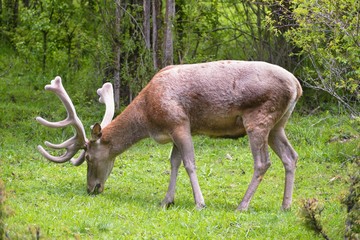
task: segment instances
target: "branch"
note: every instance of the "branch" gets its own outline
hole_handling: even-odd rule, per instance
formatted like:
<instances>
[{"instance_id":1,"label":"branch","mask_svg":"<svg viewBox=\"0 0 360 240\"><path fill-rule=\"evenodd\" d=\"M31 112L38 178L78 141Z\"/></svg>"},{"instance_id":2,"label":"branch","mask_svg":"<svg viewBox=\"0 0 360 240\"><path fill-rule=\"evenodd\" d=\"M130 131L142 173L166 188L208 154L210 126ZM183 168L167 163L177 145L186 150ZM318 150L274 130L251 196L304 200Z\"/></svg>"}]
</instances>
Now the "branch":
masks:
<instances>
[{"instance_id":1,"label":"branch","mask_svg":"<svg viewBox=\"0 0 360 240\"><path fill-rule=\"evenodd\" d=\"M359 116L360 115L359 111L358 111L347 102L340 96L338 95L332 86L328 86L328 84L326 80L324 78L317 65L315 60L312 55L309 55L309 57L314 68L320 81L322 86L317 86L313 85L306 81L303 81L307 87L309 87L317 90L321 90L328 93L329 94L338 100L344 107L349 110L351 114L355 116Z\"/></svg>"},{"instance_id":2,"label":"branch","mask_svg":"<svg viewBox=\"0 0 360 240\"><path fill-rule=\"evenodd\" d=\"M134 17L134 16L129 13L123 6L122 8L120 1L116 1L116 4L131 18L139 30L144 40L144 41L146 45L146 38L144 33L142 29L142 28Z\"/></svg>"},{"instance_id":3,"label":"branch","mask_svg":"<svg viewBox=\"0 0 360 240\"><path fill-rule=\"evenodd\" d=\"M10 65L7 70L5 70L1 75L0 73L0 77L2 77L9 73L13 66L11 63Z\"/></svg>"}]
</instances>

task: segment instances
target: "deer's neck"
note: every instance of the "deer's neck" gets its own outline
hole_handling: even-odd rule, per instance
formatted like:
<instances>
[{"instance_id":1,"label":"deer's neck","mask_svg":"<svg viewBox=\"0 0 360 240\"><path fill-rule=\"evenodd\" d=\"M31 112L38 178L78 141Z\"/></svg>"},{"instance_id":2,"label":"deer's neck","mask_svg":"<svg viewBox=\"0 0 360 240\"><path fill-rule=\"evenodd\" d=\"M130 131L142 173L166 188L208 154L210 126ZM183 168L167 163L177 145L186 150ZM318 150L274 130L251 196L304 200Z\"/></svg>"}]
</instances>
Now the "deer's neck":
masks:
<instances>
[{"instance_id":1,"label":"deer's neck","mask_svg":"<svg viewBox=\"0 0 360 240\"><path fill-rule=\"evenodd\" d=\"M141 102L136 99L119 115L107 126L103 129L102 134L102 140L109 143L111 147L111 151L113 155L117 155L123 152L137 142L149 136L146 127L146 120L142 110Z\"/></svg>"}]
</instances>

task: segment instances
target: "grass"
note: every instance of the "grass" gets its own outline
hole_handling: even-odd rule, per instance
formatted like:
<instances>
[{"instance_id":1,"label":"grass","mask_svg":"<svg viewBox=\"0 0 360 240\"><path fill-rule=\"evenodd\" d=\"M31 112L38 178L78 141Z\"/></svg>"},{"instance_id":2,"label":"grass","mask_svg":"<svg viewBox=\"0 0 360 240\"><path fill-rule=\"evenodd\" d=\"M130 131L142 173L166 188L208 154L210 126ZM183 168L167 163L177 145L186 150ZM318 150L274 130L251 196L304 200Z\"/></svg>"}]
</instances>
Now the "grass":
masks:
<instances>
[{"instance_id":1,"label":"grass","mask_svg":"<svg viewBox=\"0 0 360 240\"><path fill-rule=\"evenodd\" d=\"M340 239L344 234L344 227L346 212L340 201L348 191L346 160L355 154L356 141L355 136L347 142L328 142L331 138L339 134L348 124L345 117L338 119L322 117L304 117L296 116L289 122L289 136L300 155L295 186L293 209L289 212L283 212L279 210L282 197L284 176L281 162L271 153L273 163L254 197L249 212L239 213L234 211L243 196L252 175L252 159L246 138L239 140L217 140L200 137L194 137L197 158L198 174L207 206L203 211L195 211L189 180L183 168L180 172L175 205L166 211L158 206L165 194L169 178L169 165L168 160L170 145L159 145L150 140L142 141L119 157L108 181L104 193L95 197L88 196L85 189L86 173L86 166L74 167L69 164L58 165L48 162L34 149L44 136L40 132L38 137L36 132L48 131L28 122L29 132L33 132L33 140L24 138L28 133L21 132L18 141L4 139L1 152L2 168L2 178L6 184L5 221L5 232L10 239L33 239L38 233L42 239L74 238L79 239L116 239L120 238L141 239L311 239L322 238L306 227L300 213L302 199L315 197L325 204L325 208L322 214L325 230L332 239ZM5 132L5 137L9 131L16 137L17 133L8 128ZM321 120L321 124L316 124L309 132L309 126Z\"/></svg>"},{"instance_id":2,"label":"grass","mask_svg":"<svg viewBox=\"0 0 360 240\"><path fill-rule=\"evenodd\" d=\"M48 162L36 150L36 146L46 140L59 142L72 132L68 130L49 130L33 121L39 115L49 118L60 119L65 113L56 97L44 93L42 86L49 83L50 79L37 79L34 83L31 78L13 74L0 80L0 123L2 127L0 139L0 148L1 179L5 183L6 197L3 208L5 213L4 226L6 238L13 239L228 239L321 239L321 237L308 227L301 213L303 200L314 197L325 206L321 216L324 230L331 239L343 239L345 229L346 209L341 203L349 188L347 168L352 159L359 157L359 136L360 128L358 120L351 120L347 117L324 113L314 116L294 114L286 128L290 140L300 156L296 177L293 206L290 212L282 212L280 208L282 199L284 179L284 171L280 160L271 152L272 165L255 195L249 212L234 212L244 194L252 176L253 162L246 138L235 140L211 139L199 136L194 138L199 180L207 206L203 211L195 211L189 179L184 169L180 170L177 187L175 205L168 209L163 209L158 206L166 192L169 179L169 157L171 145L159 145L148 139L139 143L117 158L114 169L106 184L104 193L95 197L88 196L86 192L86 166L74 167L69 164L56 164ZM73 102L86 127L101 119L103 108L96 102L95 88L94 95L83 102L79 93ZM70 96L76 93L76 89L69 82Z\"/></svg>"}]
</instances>

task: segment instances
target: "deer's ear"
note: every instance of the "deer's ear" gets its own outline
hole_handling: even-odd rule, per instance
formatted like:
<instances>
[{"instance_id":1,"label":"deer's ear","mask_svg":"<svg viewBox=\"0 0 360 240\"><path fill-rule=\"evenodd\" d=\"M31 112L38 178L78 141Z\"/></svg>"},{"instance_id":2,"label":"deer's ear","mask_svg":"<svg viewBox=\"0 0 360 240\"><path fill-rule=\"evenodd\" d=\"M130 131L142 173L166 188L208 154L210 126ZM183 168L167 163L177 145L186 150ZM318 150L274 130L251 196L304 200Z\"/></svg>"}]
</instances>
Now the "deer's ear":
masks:
<instances>
[{"instance_id":1,"label":"deer's ear","mask_svg":"<svg viewBox=\"0 0 360 240\"><path fill-rule=\"evenodd\" d=\"M102 134L101 131L101 127L99 123L97 123L92 127L91 134L91 139L92 141L96 141L101 138Z\"/></svg>"}]
</instances>

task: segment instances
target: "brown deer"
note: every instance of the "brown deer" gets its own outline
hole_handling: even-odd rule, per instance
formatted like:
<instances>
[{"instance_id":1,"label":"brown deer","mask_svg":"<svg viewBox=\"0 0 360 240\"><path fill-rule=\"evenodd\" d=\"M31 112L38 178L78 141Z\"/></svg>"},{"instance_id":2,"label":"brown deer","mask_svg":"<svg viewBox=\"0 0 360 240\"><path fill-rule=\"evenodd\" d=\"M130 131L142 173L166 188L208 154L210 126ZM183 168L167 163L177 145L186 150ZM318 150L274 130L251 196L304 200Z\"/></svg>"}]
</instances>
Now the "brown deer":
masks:
<instances>
[{"instance_id":1,"label":"brown deer","mask_svg":"<svg viewBox=\"0 0 360 240\"><path fill-rule=\"evenodd\" d=\"M254 160L254 173L245 195L237 209L247 210L251 199L271 163L269 159L268 144L282 161L285 169L285 187L282 205L282 209L289 209L291 205L295 170L298 157L285 135L284 127L302 93L302 89L297 79L290 73L281 67L263 62L231 61L219 61L206 63L169 66L159 71L128 107L113 120L114 108L112 84L106 83L98 92L101 102L106 104L106 114L101 124L96 123L92 128L91 139L86 139L84 128L77 115L71 100L62 86L60 77L56 77L45 89L55 92L67 108L68 118L55 124L38 117L39 122L50 127L63 127L71 124L76 130L76 135L61 144L44 143L49 147L56 149L66 148L66 153L59 157L51 155L40 146L38 148L42 155L51 161L61 163L71 160L74 165L78 166L87 160L87 190L89 194L101 193L104 189L104 185L113 167L115 158L139 140L150 137L159 143L172 142L170 182L162 206L166 207L174 203L175 186L179 167L182 161L189 176L196 206L200 210L205 204L196 173L194 150L192 135L199 134L215 137L236 138L248 135ZM71 159L80 148L84 150L77 159Z\"/></svg>"}]
</instances>

